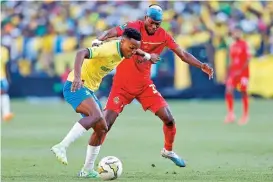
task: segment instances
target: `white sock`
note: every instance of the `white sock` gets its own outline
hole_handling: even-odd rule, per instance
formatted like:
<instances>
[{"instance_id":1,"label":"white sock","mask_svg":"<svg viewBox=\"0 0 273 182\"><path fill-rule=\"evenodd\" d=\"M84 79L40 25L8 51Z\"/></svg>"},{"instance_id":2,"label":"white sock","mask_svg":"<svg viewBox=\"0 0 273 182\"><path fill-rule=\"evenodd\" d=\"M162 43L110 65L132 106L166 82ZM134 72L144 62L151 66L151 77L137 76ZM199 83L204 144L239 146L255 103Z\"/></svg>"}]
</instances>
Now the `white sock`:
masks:
<instances>
[{"instance_id":1,"label":"white sock","mask_svg":"<svg viewBox=\"0 0 273 182\"><path fill-rule=\"evenodd\" d=\"M81 124L77 122L71 129L64 139L59 143L66 148L77 139L81 136L83 135L83 133L87 131Z\"/></svg>"},{"instance_id":2,"label":"white sock","mask_svg":"<svg viewBox=\"0 0 273 182\"><path fill-rule=\"evenodd\" d=\"M4 94L2 95L1 96L2 104L1 108L2 106L2 112L3 116L4 116L10 113L10 99L8 94Z\"/></svg>"},{"instance_id":3,"label":"white sock","mask_svg":"<svg viewBox=\"0 0 273 182\"><path fill-rule=\"evenodd\" d=\"M85 170L92 171L94 168L94 164L99 153L100 149L101 146L94 146L88 145L87 148L86 157L84 167Z\"/></svg>"}]
</instances>

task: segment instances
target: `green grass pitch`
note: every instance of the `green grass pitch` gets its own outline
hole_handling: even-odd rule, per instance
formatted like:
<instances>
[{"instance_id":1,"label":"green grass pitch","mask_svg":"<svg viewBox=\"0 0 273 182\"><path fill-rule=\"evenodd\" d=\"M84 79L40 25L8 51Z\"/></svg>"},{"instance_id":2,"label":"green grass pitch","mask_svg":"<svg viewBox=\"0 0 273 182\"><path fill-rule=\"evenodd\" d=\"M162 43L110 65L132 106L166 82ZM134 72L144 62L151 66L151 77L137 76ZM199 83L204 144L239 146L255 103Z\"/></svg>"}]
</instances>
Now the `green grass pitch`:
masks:
<instances>
[{"instance_id":1,"label":"green grass pitch","mask_svg":"<svg viewBox=\"0 0 273 182\"><path fill-rule=\"evenodd\" d=\"M101 150L98 159L110 155L116 156L122 160L124 169L122 176L117 181L129 182L144 181L150 182L155 181L169 182L178 181L243 181L247 182L254 181L264 182L273 180L273 100L250 100L251 116L249 124L241 127L236 124L224 125L225 106L223 101L169 101L170 105L177 124L177 132L175 144L175 151L187 160L187 168L178 168L170 161L161 157L160 153L163 143L162 123L149 112L143 112L141 106L137 104L133 104L126 107L114 126ZM81 168L85 158L86 147L90 132L72 144L67 153L69 163L67 167L57 162L50 150L52 146L61 140L73 125L80 118L67 103L52 103L48 102L38 103L31 103L15 99L11 104L16 115L15 119L9 123L2 123L2 139L1 158L2 162L1 175L2 181L7 182L13 181L20 182L55 182L102 181L90 179L78 179L76 175ZM236 101L236 114L240 117L241 109L241 103Z\"/></svg>"}]
</instances>

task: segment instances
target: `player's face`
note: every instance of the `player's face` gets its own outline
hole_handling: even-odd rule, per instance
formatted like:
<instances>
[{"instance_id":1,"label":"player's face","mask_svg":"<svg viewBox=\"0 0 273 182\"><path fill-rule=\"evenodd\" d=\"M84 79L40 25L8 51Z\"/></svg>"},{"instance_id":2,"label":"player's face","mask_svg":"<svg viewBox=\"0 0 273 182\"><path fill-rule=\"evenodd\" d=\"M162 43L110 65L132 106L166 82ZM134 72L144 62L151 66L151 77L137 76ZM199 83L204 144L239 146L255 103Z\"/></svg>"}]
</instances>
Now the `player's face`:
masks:
<instances>
[{"instance_id":1,"label":"player's face","mask_svg":"<svg viewBox=\"0 0 273 182\"><path fill-rule=\"evenodd\" d=\"M149 35L153 35L160 26L161 25L161 21L155 21L149 17L145 16L145 22L144 20L145 28L146 30Z\"/></svg>"},{"instance_id":2,"label":"player's face","mask_svg":"<svg viewBox=\"0 0 273 182\"><path fill-rule=\"evenodd\" d=\"M121 41L121 49L122 53L125 58L129 58L135 54L138 48L139 50L140 46L140 41L138 41L134 39L123 38Z\"/></svg>"}]
</instances>

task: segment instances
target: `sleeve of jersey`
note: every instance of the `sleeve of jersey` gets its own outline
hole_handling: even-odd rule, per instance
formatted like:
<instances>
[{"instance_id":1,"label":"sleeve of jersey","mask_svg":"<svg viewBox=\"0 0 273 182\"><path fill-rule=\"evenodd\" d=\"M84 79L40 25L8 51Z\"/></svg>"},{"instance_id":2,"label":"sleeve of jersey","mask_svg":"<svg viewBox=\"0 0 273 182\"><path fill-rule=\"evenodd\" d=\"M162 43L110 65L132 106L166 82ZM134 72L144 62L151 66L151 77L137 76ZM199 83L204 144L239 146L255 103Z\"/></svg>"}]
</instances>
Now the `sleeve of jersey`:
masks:
<instances>
[{"instance_id":1,"label":"sleeve of jersey","mask_svg":"<svg viewBox=\"0 0 273 182\"><path fill-rule=\"evenodd\" d=\"M140 22L136 21L132 22L128 22L122 25L116 27L117 35L120 36L122 35L126 27L127 28L133 28L139 31L140 31L140 26L141 28Z\"/></svg>"},{"instance_id":2,"label":"sleeve of jersey","mask_svg":"<svg viewBox=\"0 0 273 182\"><path fill-rule=\"evenodd\" d=\"M180 46L177 44L172 36L166 33L166 39L167 47L172 50L174 50Z\"/></svg>"}]
</instances>

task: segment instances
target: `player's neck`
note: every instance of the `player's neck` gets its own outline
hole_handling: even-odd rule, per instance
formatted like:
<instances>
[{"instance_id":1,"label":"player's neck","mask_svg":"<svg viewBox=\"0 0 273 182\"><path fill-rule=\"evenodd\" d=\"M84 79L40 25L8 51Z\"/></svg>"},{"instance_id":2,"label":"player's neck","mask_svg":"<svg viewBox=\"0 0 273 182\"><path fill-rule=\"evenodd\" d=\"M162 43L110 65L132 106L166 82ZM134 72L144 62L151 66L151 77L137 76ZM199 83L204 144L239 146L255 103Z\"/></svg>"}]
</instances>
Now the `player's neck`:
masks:
<instances>
[{"instance_id":1,"label":"player's neck","mask_svg":"<svg viewBox=\"0 0 273 182\"><path fill-rule=\"evenodd\" d=\"M238 37L234 40L237 42L242 40L242 38L240 37Z\"/></svg>"},{"instance_id":2,"label":"player's neck","mask_svg":"<svg viewBox=\"0 0 273 182\"><path fill-rule=\"evenodd\" d=\"M125 57L123 56L124 54L121 48L122 45L120 44L122 44L120 40L118 43L118 47L119 51L121 57Z\"/></svg>"}]
</instances>

